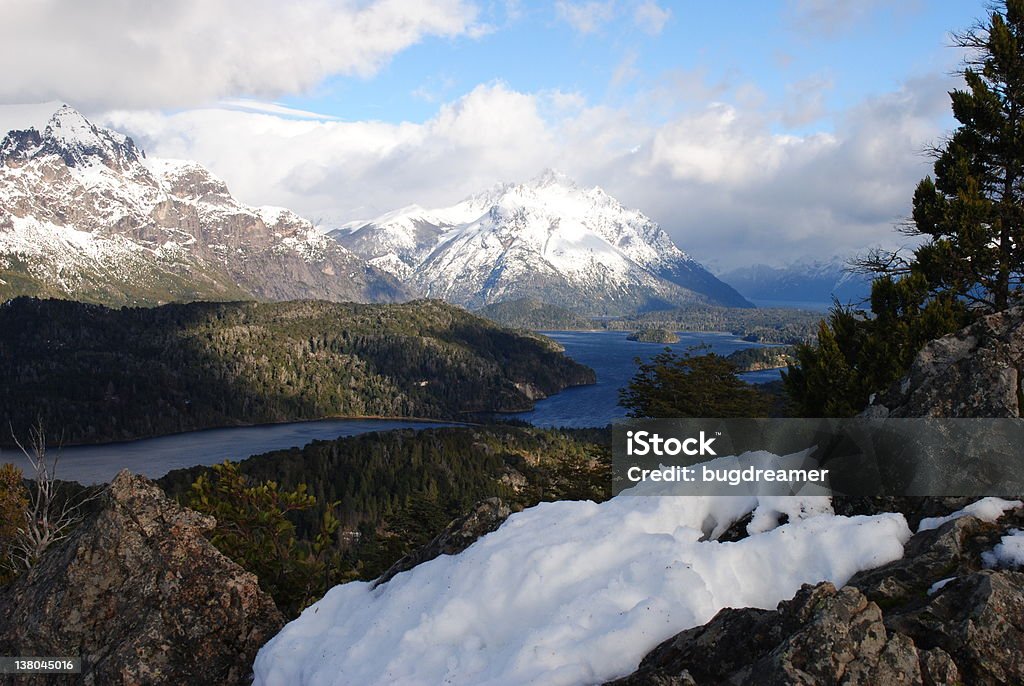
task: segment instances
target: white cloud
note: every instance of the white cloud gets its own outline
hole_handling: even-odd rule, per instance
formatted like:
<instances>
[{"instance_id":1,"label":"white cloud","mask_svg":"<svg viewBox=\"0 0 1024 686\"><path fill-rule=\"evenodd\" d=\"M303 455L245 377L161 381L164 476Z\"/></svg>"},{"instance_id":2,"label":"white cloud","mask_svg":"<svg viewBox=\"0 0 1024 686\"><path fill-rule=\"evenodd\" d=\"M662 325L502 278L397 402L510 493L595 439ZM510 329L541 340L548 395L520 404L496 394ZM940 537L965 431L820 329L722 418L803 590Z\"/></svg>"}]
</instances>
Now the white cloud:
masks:
<instances>
[{"instance_id":1,"label":"white cloud","mask_svg":"<svg viewBox=\"0 0 1024 686\"><path fill-rule=\"evenodd\" d=\"M662 224L686 251L724 268L761 261L780 263L803 255L830 255L899 241L892 224L908 213L914 185L929 170L929 160L919 152L942 133L948 114L948 77L910 81L900 90L870 99L842 116L834 132L796 136L777 133L782 114L730 102L725 92L714 105L698 103L660 123L653 123L645 100L620 108L589 105L579 94L560 92L521 93L500 82L482 85L439 108L435 116L422 123L341 122L287 118L266 113L212 108L170 113L126 111L108 113L102 121L135 137L152 155L198 159L227 181L234 192L247 203L285 205L312 219L333 225L374 216L404 205L444 206L500 181L529 179L546 166L558 167L585 184L598 184L627 205L640 208Z\"/></svg>"},{"instance_id":2,"label":"white cloud","mask_svg":"<svg viewBox=\"0 0 1024 686\"><path fill-rule=\"evenodd\" d=\"M237 98L229 98L220 101L220 105L227 108L279 115L283 117L290 118L324 120L338 120L336 116L304 110L294 108L277 103L264 102L256 100Z\"/></svg>"},{"instance_id":3,"label":"white cloud","mask_svg":"<svg viewBox=\"0 0 1024 686\"><path fill-rule=\"evenodd\" d=\"M652 35L656 35L660 34L668 20L672 17L672 13L670 9L660 7L657 3L652 0L647 0L637 6L634 11L634 21L636 25L646 32Z\"/></svg>"},{"instance_id":4,"label":"white cloud","mask_svg":"<svg viewBox=\"0 0 1024 686\"><path fill-rule=\"evenodd\" d=\"M529 177L546 164L548 152L558 145L540 109L571 110L572 98L563 94L540 96L517 93L501 83L482 85L456 101L441 106L434 118L422 124L301 120L213 107L166 114L153 111L112 111L100 118L105 125L127 132L153 156L198 159L230 184L232 191L247 203L281 205L293 208L308 218L337 224L357 218L369 218L400 205L415 202L452 202L505 178Z\"/></svg>"},{"instance_id":5,"label":"white cloud","mask_svg":"<svg viewBox=\"0 0 1024 686\"><path fill-rule=\"evenodd\" d=\"M61 98L85 107L172 107L207 103L223 97L250 96L264 99L307 90L331 75L371 76L394 55L428 36L476 35L483 29L476 24L477 9L467 0L298 0L286 3L273 0L168 0L161 2L110 0L40 0L38 2L3 2L6 31L0 45L0 103L30 102Z\"/></svg>"},{"instance_id":6,"label":"white cloud","mask_svg":"<svg viewBox=\"0 0 1024 686\"><path fill-rule=\"evenodd\" d=\"M567 0L558 0L555 5L556 15L571 25L574 30L582 34L589 34L598 31L607 23L613 19L615 11L614 0L607 0L603 2L595 0L584 2L571 2Z\"/></svg>"}]
</instances>

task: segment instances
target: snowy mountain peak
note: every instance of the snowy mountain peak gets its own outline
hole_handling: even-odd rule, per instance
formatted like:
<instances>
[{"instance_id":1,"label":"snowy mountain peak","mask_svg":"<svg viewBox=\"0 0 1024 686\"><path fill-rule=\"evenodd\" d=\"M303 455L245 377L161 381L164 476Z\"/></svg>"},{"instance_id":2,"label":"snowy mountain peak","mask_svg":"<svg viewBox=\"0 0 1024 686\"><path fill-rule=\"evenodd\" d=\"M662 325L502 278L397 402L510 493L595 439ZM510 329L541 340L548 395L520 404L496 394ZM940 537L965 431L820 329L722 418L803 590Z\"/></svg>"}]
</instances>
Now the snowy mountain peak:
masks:
<instances>
[{"instance_id":1,"label":"snowy mountain peak","mask_svg":"<svg viewBox=\"0 0 1024 686\"><path fill-rule=\"evenodd\" d=\"M82 163L94 156L108 164L115 163L121 167L138 162L145 155L139 151L132 140L123 134L96 126L77 110L65 104L54 113L43 132L43 141L60 151L66 162L71 166Z\"/></svg>"},{"instance_id":2,"label":"snowy mountain peak","mask_svg":"<svg viewBox=\"0 0 1024 686\"><path fill-rule=\"evenodd\" d=\"M45 130L44 135L55 140L68 145L81 145L85 146L102 144L99 131L94 125L79 112L65 103L52 115Z\"/></svg>"},{"instance_id":3,"label":"snowy mountain peak","mask_svg":"<svg viewBox=\"0 0 1024 686\"><path fill-rule=\"evenodd\" d=\"M95 125L75 109L63 104L51 117L41 133L35 128L10 131L0 143L0 162L5 162L9 165L21 165L33 159L55 156L60 158L68 168L85 168L101 165L121 173L139 173L139 161L144 155L127 136Z\"/></svg>"},{"instance_id":4,"label":"snowy mountain peak","mask_svg":"<svg viewBox=\"0 0 1024 686\"><path fill-rule=\"evenodd\" d=\"M629 312L691 302L711 302L742 306L750 304L679 249L664 230L639 210L628 209L599 188L582 189L564 173L549 169L525 183L502 183L450 207L425 210L416 206L383 215L374 221L353 223L331 236L376 266L395 275L422 294L473 307L525 297L599 314Z\"/></svg>"}]
</instances>

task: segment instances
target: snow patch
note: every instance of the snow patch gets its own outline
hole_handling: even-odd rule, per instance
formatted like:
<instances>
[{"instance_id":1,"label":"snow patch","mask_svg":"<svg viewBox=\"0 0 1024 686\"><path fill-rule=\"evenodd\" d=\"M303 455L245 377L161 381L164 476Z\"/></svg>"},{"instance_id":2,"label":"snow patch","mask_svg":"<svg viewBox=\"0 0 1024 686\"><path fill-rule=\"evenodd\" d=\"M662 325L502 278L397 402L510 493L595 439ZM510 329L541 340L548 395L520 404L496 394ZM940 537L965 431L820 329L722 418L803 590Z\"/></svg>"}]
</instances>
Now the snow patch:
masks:
<instances>
[{"instance_id":1,"label":"snow patch","mask_svg":"<svg viewBox=\"0 0 1024 686\"><path fill-rule=\"evenodd\" d=\"M1000 543L996 545L993 550L982 553L982 560L985 568L1011 568L1024 567L1024 530L1013 529L1008 536L1003 536Z\"/></svg>"},{"instance_id":2,"label":"snow patch","mask_svg":"<svg viewBox=\"0 0 1024 686\"><path fill-rule=\"evenodd\" d=\"M935 529L950 521L969 515L975 516L983 521L991 523L996 521L1006 512L1024 506L1024 501L1010 501L995 497L987 497L969 505L962 509L945 516L922 519L918 528L918 532Z\"/></svg>"},{"instance_id":3,"label":"snow patch","mask_svg":"<svg viewBox=\"0 0 1024 686\"><path fill-rule=\"evenodd\" d=\"M631 672L647 652L674 633L707 622L721 607L773 607L796 592L802 584L828 580L840 586L856 572L898 559L911 534L901 514L843 517L830 514L818 503L818 513L731 544L705 540L706 529L722 530L755 507L778 511L788 509L777 501L760 502L759 497L618 497L606 502L548 502L521 512L457 556L442 556L402 574L374 590L367 582L337 586L263 647L255 662L255 684L262 686L326 686L330 684L472 684L502 686L543 683L551 686L598 683ZM810 515L816 506L805 502L800 511Z\"/></svg>"},{"instance_id":4,"label":"snow patch","mask_svg":"<svg viewBox=\"0 0 1024 686\"><path fill-rule=\"evenodd\" d=\"M957 577L949 577L938 581L932 584L927 591L927 596L932 596L943 588L949 583L955 580Z\"/></svg>"}]
</instances>

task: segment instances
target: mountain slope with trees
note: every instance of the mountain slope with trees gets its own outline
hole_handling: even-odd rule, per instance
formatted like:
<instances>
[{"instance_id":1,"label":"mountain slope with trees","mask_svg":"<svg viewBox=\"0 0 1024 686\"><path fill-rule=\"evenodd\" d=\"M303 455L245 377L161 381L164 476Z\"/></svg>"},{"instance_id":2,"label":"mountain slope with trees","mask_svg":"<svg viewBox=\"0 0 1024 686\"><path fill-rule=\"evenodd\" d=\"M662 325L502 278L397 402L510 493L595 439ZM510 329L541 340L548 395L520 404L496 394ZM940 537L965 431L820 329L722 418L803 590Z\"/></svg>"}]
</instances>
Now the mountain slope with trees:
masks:
<instances>
[{"instance_id":1,"label":"mountain slope with trees","mask_svg":"<svg viewBox=\"0 0 1024 686\"><path fill-rule=\"evenodd\" d=\"M374 579L407 553L428 542L453 519L468 512L477 501L496 496L516 510L545 501L566 499L603 501L611 495L610 436L606 430L547 430L509 426L487 426L388 431L313 443L304 447L272 452L242 460L232 474L240 474L251 484L271 483L282 489L298 489L315 504L286 513L300 542L311 545L322 532L325 520L338 522L326 547L328 585L319 590L323 593L331 584L355 578ZM202 492L208 499L198 509L214 512L220 507L237 507L211 495L207 480L223 480L224 467L201 467L172 471L158 482L172 496L196 506L195 495ZM274 554L269 546L257 551L261 563L273 561Z\"/></svg>"},{"instance_id":2,"label":"mountain slope with trees","mask_svg":"<svg viewBox=\"0 0 1024 686\"><path fill-rule=\"evenodd\" d=\"M531 408L533 401L574 385L594 383L594 372L562 355L548 339L519 335L455 307L434 300L392 305L366 305L312 301L276 303L192 303L116 310L66 301L19 298L0 306L0 415L10 420L15 435L23 436L38 417L45 423L50 444L123 440L219 426L339 416L408 416L458 419L477 412L517 411Z\"/></svg>"}]
</instances>

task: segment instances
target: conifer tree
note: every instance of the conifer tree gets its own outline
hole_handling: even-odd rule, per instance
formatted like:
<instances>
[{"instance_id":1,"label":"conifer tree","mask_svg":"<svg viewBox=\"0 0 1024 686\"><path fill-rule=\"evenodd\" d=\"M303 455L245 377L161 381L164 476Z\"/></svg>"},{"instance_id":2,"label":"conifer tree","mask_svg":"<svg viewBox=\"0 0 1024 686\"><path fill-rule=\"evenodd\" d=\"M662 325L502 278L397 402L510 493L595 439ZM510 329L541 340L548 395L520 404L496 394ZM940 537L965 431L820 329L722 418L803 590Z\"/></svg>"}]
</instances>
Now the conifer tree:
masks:
<instances>
[{"instance_id":1,"label":"conifer tree","mask_svg":"<svg viewBox=\"0 0 1024 686\"><path fill-rule=\"evenodd\" d=\"M797 347L798 364L785 375L785 387L800 415L845 416L861 410L872 393L882 391L904 374L918 351L928 341L961 328L980 315L1004 310L1020 301L1024 267L1024 0L1005 0L997 4L984 22L953 37L955 45L968 51L962 73L966 87L950 91L952 112L959 125L946 143L935 150L934 175L920 181L913 196L912 219L904 228L905 233L925 239L910 257L876 252L859 264L879 276L872 285L871 314L836 307L822 327L817 344Z\"/></svg>"},{"instance_id":2,"label":"conifer tree","mask_svg":"<svg viewBox=\"0 0 1024 686\"><path fill-rule=\"evenodd\" d=\"M912 220L905 228L906 233L927 239L907 262L890 255L888 260L869 259L868 266L893 277L919 273L927 282L930 295L951 295L969 304L977 312L1001 311L1011 305L1019 293L1024 272L1024 55L1024 0L1006 0L995 7L987 21L953 37L955 45L968 51L962 73L966 88L950 91L952 112L959 125L945 145L935 150L934 175L921 180L914 194Z\"/></svg>"},{"instance_id":3,"label":"conifer tree","mask_svg":"<svg viewBox=\"0 0 1024 686\"><path fill-rule=\"evenodd\" d=\"M755 387L738 378L735 365L724 357L712 353L697 355L702 349L698 347L689 349L681 356L667 348L648 362L638 361L638 371L626 387L620 390L620 404L629 410L630 416L660 418L683 417L713 417L718 418L767 416L771 400Z\"/></svg>"}]
</instances>

